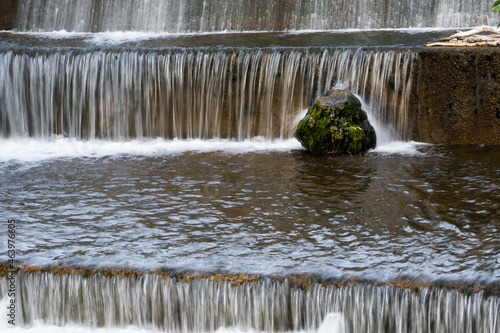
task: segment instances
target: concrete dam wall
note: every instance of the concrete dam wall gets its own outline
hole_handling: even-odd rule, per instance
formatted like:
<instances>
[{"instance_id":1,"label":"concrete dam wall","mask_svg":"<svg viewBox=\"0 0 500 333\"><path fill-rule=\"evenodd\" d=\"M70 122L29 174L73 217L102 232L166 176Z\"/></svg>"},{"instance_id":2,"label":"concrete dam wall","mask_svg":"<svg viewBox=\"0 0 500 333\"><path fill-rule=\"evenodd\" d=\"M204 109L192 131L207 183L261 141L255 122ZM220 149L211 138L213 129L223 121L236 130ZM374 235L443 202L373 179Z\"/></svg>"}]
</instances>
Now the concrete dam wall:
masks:
<instances>
[{"instance_id":1,"label":"concrete dam wall","mask_svg":"<svg viewBox=\"0 0 500 333\"><path fill-rule=\"evenodd\" d=\"M410 111L411 136L412 140L434 143L463 144L477 144L496 145L500 144L500 74L498 70L500 66L500 50L496 48L429 48L418 51L415 82L409 107Z\"/></svg>"},{"instance_id":2,"label":"concrete dam wall","mask_svg":"<svg viewBox=\"0 0 500 333\"><path fill-rule=\"evenodd\" d=\"M497 73L500 63L500 48L432 48L410 47L406 50L413 54L411 67L412 83L404 86L410 88L410 96L404 110L405 118L396 114L392 124L403 139L432 143L500 145L500 111L499 96L500 77ZM72 12L75 16L61 14L61 4L56 0L47 1L50 5L42 6L36 1L0 0L0 29L22 31L50 31L57 29L92 31L104 31L101 29L127 29L116 24L127 20L106 21L107 1L98 6L93 1L79 0L88 10L88 14L82 9ZM366 23L347 22L345 26L335 26L319 18L319 14L324 6L338 2L324 0L316 3L316 7L304 0L300 6L296 2L288 1L290 6L281 1L274 5L263 3L261 7L270 13L279 12L281 16L279 25L269 25L265 22L255 22L254 30L323 29L352 27L363 29L369 28L406 27L408 22L405 15L416 14L409 9L401 8L400 13L391 17L384 8L373 8L374 12L385 13L382 20L360 20ZM190 6L178 8L180 14L176 16L178 31L218 31L226 28L238 30L237 26L226 25L246 13L244 3L230 5L233 12L225 11L225 17L215 8L205 8L196 15L197 1L180 1ZM463 7L460 0L455 0L446 5L439 1L412 10L420 13L423 27L447 27L459 25L490 23L495 19L486 1L481 2L474 19L455 10ZM217 17L227 19L225 24L219 19L214 23L202 26L190 26L188 13L202 17ZM381 84L382 89L388 90L381 95L400 97L408 93L403 88L388 84ZM170 31L174 28L158 25L143 27L153 31ZM391 103L381 106L380 113L391 112ZM454 12L453 21L445 22L441 16ZM338 7L339 11L356 13L355 9ZM352 85L362 78L353 76L350 80ZM85 26L90 21L98 22L96 26ZM317 95L322 91L310 91L307 95ZM371 76L371 69L365 69L367 78ZM19 110L5 110L3 112L22 112ZM143 8L145 17L151 12ZM140 21L132 22L141 28ZM50 8L60 8L56 11L46 10ZM377 65L382 68L384 59ZM250 28L241 26L243 30ZM394 110L401 108L392 106Z\"/></svg>"}]
</instances>

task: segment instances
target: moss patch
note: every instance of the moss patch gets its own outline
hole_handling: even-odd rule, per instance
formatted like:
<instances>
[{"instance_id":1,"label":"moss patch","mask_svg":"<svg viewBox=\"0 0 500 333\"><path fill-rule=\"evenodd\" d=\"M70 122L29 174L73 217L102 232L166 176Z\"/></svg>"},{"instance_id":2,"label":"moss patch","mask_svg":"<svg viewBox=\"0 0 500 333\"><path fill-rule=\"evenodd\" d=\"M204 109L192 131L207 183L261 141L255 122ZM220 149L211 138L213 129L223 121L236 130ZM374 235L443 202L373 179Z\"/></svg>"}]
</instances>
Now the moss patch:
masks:
<instances>
[{"instance_id":1,"label":"moss patch","mask_svg":"<svg viewBox=\"0 0 500 333\"><path fill-rule=\"evenodd\" d=\"M352 94L346 91L336 90L327 95L320 98L308 111L304 119L300 121L295 132L295 136L307 150L315 154L323 154L332 153L343 154L347 153L352 154L356 154L364 152L375 147L376 143L375 131L368 121L366 113L362 110L360 101Z\"/></svg>"},{"instance_id":2,"label":"moss patch","mask_svg":"<svg viewBox=\"0 0 500 333\"><path fill-rule=\"evenodd\" d=\"M173 279L179 282L189 283L194 280L208 280L216 282L228 282L235 286L250 284L255 284L264 279L269 279L278 284L288 283L289 288L307 290L317 283L325 287L333 286L339 288L351 285L363 284L377 286L387 286L416 293L425 288L434 288L452 290L466 294L481 292L486 296L500 296L500 282L485 282L465 280L437 280L433 281L411 278L400 278L384 281L373 280L354 277L326 278L311 274L269 275L262 275L242 273L211 272L179 271L169 269L151 270L141 270L118 268L99 268L64 266L50 266L44 267L25 265L16 265L14 271L29 274L79 275L88 278L99 276L106 278L134 279L148 274L157 276L165 280ZM5 276L12 271L7 263L0 263L0 276Z\"/></svg>"}]
</instances>

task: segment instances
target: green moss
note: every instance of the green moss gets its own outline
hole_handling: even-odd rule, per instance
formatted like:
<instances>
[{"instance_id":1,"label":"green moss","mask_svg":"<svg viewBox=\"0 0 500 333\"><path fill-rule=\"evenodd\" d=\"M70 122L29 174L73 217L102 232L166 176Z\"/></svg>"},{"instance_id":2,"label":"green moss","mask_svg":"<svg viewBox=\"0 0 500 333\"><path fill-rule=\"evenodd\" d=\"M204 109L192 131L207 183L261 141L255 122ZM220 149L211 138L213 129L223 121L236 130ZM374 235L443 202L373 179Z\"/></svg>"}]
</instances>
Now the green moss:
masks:
<instances>
[{"instance_id":1,"label":"green moss","mask_svg":"<svg viewBox=\"0 0 500 333\"><path fill-rule=\"evenodd\" d=\"M355 154L363 152L371 148L375 147L375 134L373 129L367 119L366 114L361 108L361 104L355 96L346 92L340 91L340 93L332 93L332 95L320 98L310 109L303 120L299 123L295 132L295 136L307 150L315 154L334 153L348 153Z\"/></svg>"},{"instance_id":2,"label":"green moss","mask_svg":"<svg viewBox=\"0 0 500 333\"><path fill-rule=\"evenodd\" d=\"M468 294L482 292L484 297L495 296L500 296L500 282L482 282L475 280L436 280L430 281L408 278L400 278L393 280L372 280L360 277L351 277L347 276L331 279L309 274L285 275L274 275L270 276L240 273L214 272L177 271L168 269L145 271L117 268L100 268L61 266L52 266L44 267L25 265L17 265L13 268L6 262L0 262L0 275L5 277L8 272L23 272L27 274L39 275L43 274L52 275L80 275L86 277L96 276L98 278L107 279L111 278L134 279L148 274L155 275L165 280L174 279L178 282L187 282L206 279L215 282L229 282L234 286L257 283L263 279L269 278L274 282L284 284L287 280L290 288L308 290L315 284L320 284L325 287L334 286L338 288L345 286L363 284L370 284L376 286L388 286L403 290L408 289L416 294L425 288L434 288L448 290L455 290L462 293Z\"/></svg>"},{"instance_id":3,"label":"green moss","mask_svg":"<svg viewBox=\"0 0 500 333\"><path fill-rule=\"evenodd\" d=\"M346 134L346 143L345 150L351 153L357 153L361 151L363 147L363 141L364 131L358 126L350 126L345 128Z\"/></svg>"}]
</instances>

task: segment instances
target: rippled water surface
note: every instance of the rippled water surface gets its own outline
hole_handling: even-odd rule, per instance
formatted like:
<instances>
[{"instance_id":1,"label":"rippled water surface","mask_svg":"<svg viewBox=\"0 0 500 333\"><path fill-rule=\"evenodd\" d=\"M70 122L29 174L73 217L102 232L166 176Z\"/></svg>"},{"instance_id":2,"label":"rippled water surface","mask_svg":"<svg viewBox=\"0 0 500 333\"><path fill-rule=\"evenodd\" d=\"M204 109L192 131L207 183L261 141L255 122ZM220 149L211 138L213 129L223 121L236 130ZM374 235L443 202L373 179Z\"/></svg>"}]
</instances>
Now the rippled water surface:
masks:
<instances>
[{"instance_id":1,"label":"rippled water surface","mask_svg":"<svg viewBox=\"0 0 500 333\"><path fill-rule=\"evenodd\" d=\"M148 154L117 154L61 157L32 162L11 158L0 161L0 214L3 220L15 218L18 222L17 239L19 261L39 265L60 263L64 264L150 268L164 267L186 269L236 271L259 273L316 273L334 277L351 275L384 279L399 276L493 280L500 280L500 148L421 146L412 154L372 152L364 156L312 156L293 144L291 149L239 151L235 149L183 151Z\"/></svg>"},{"instance_id":2,"label":"rippled water surface","mask_svg":"<svg viewBox=\"0 0 500 333\"><path fill-rule=\"evenodd\" d=\"M0 32L0 50L19 51L33 50L37 52L76 49L111 49L115 47L119 49L127 48L145 50L154 50L171 47L184 48L202 47L213 48L247 47L248 48L299 47L303 48L312 47L422 47L427 43L453 34L456 30L442 29L394 29L390 30L361 30L276 32L251 32L233 33L227 32L211 34L201 33L187 34L151 33L128 31L105 32L97 33L75 33L63 31L48 33L16 33L9 31Z\"/></svg>"}]
</instances>

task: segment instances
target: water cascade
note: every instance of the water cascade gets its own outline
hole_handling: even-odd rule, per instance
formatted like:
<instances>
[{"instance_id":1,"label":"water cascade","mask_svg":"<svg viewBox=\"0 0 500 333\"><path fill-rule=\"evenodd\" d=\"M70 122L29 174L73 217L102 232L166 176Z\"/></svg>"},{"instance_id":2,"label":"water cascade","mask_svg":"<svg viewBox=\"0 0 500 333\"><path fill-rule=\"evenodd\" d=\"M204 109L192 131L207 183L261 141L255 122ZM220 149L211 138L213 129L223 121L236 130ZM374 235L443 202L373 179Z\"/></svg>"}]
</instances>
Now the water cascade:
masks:
<instances>
[{"instance_id":1,"label":"water cascade","mask_svg":"<svg viewBox=\"0 0 500 333\"><path fill-rule=\"evenodd\" d=\"M117 0L100 1L93 0L26 0L20 2L15 29L22 31L51 31L64 29L68 31L118 31L129 30L163 32L193 32L234 31L261 31L347 29L411 28L432 27L465 27L483 24L496 25L498 20L491 11L491 1L444 0L408 1L391 0L385 1L300 0L261 1L193 0L136 0L124 2Z\"/></svg>"},{"instance_id":2,"label":"water cascade","mask_svg":"<svg viewBox=\"0 0 500 333\"><path fill-rule=\"evenodd\" d=\"M499 191L500 149L492 147L438 147L411 142L410 103L418 99L419 57L420 34L440 34L445 29L499 23L491 8L492 0L387 0L383 1L307 0L250 1L236 0L19 0L13 31L0 31L0 194L0 221L15 221L15 243L0 242L0 253L15 252L15 282L9 282L5 255L0 262L0 314L15 300L17 324L28 331L48 329L156 330L171 332L300 332L305 333L410 332L500 332ZM395 145L358 156L315 156L301 150L293 136L295 122L318 97L337 86L359 95L381 145L391 142ZM472 93L470 114L483 112L476 107L485 94L475 84L457 89L457 93ZM445 106L423 105L421 111L438 116ZM263 145L250 151L239 148L256 142ZM494 80L495 74L489 69L481 74ZM96 267L91 273L74 267ZM19 327L8 326L6 332L18 332ZM113 266L123 274L113 273L105 267ZM362 29L358 31L324 31L339 29ZM9 288L15 288L15 296L7 296ZM274 150L276 141L287 147Z\"/></svg>"},{"instance_id":3,"label":"water cascade","mask_svg":"<svg viewBox=\"0 0 500 333\"><path fill-rule=\"evenodd\" d=\"M293 121L299 111L307 107L324 92L339 83L361 96L370 106L374 121L394 130L392 138L405 137L407 107L412 81L412 70L415 54L405 51L367 51L360 49L245 49L169 49L151 52L135 51L93 51L20 54L9 51L0 54L0 135L7 137L33 137L46 138L55 133L79 139L105 138L110 139L151 138L227 138L243 140L259 136L268 139L287 139L293 136Z\"/></svg>"},{"instance_id":4,"label":"water cascade","mask_svg":"<svg viewBox=\"0 0 500 333\"><path fill-rule=\"evenodd\" d=\"M28 327L41 320L50 325L84 325L90 327L125 327L131 325L142 328L163 330L169 332L213 332L222 327L237 327L242 330L257 330L263 332L303 331L310 332L319 329L326 317L333 317L334 324L342 327L347 332L499 332L500 298L480 292L469 295L433 287L425 288L403 289L387 285L375 286L367 284L326 285L314 282L305 286L296 286L288 278L278 282L270 278L260 278L247 281L219 281L217 277L186 280L173 277L167 278L152 274L133 275L128 277L118 276L106 276L99 273L86 276L80 273L72 274L55 274L47 272L28 273L21 271L17 275L19 293L18 304L22 326ZM0 287L0 300L5 294L5 289ZM0 278L3 287L6 280Z\"/></svg>"}]
</instances>

